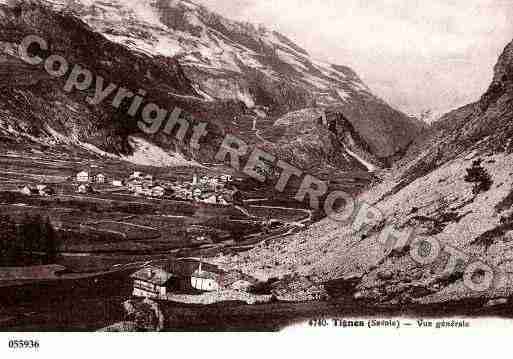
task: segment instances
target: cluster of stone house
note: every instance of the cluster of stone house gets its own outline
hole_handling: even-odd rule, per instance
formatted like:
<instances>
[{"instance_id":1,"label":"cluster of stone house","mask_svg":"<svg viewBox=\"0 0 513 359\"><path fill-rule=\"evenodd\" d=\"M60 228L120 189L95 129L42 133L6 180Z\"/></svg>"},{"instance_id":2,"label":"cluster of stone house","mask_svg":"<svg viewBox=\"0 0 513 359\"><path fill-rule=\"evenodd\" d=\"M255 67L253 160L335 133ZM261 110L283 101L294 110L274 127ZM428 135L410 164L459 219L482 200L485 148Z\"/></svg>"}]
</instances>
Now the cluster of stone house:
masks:
<instances>
[{"instance_id":1,"label":"cluster of stone house","mask_svg":"<svg viewBox=\"0 0 513 359\"><path fill-rule=\"evenodd\" d=\"M144 176L139 172L135 172L126 180L117 179L113 178L110 184L115 187L126 187L131 190L132 190L138 194L146 194L148 188L153 186L153 180L152 176ZM96 184L107 184L107 176L102 173L92 174L87 171L81 171L76 176L76 181L79 185L77 191L79 193L90 193L95 192L91 185ZM159 188L153 193L159 194L163 190Z\"/></svg>"},{"instance_id":2,"label":"cluster of stone house","mask_svg":"<svg viewBox=\"0 0 513 359\"><path fill-rule=\"evenodd\" d=\"M146 175L136 170L132 175L129 176L128 180L124 182L124 185L137 196L158 197L162 197L171 194L172 192L169 188L164 186L157 183L152 175L146 174Z\"/></svg>"},{"instance_id":3,"label":"cluster of stone house","mask_svg":"<svg viewBox=\"0 0 513 359\"><path fill-rule=\"evenodd\" d=\"M83 194L94 193L94 190L92 186L93 183L100 184L106 184L106 177L103 173L91 174L87 171L82 171L76 174L75 180L78 184L77 193Z\"/></svg>"},{"instance_id":4,"label":"cluster of stone house","mask_svg":"<svg viewBox=\"0 0 513 359\"><path fill-rule=\"evenodd\" d=\"M91 184L89 183L83 183L79 185L77 189L77 193L84 194L90 194L95 192Z\"/></svg>"},{"instance_id":5,"label":"cluster of stone house","mask_svg":"<svg viewBox=\"0 0 513 359\"><path fill-rule=\"evenodd\" d=\"M227 205L232 202L233 190L228 189L227 185L233 181L232 176L226 174L218 177L210 177L206 176L200 177L196 174L194 174L191 182L187 182L173 185L174 196L179 199L205 203Z\"/></svg>"},{"instance_id":6,"label":"cluster of stone house","mask_svg":"<svg viewBox=\"0 0 513 359\"><path fill-rule=\"evenodd\" d=\"M233 202L233 197L234 193L233 189L228 189L227 185L233 181L232 176L227 174L215 177L204 176L200 177L196 174L194 174L191 182L179 182L164 184L158 183L152 175L143 173L139 171L134 171L126 180L112 179L112 186L117 187L123 187L135 194L136 196L157 197L171 196L177 199L214 204L227 205ZM106 183L106 176L101 173L93 175L86 171L82 171L76 175L76 181L79 185L77 193L93 193L92 183L102 184Z\"/></svg>"},{"instance_id":7,"label":"cluster of stone house","mask_svg":"<svg viewBox=\"0 0 513 359\"><path fill-rule=\"evenodd\" d=\"M26 185L19 188L19 192L23 194L23 195L30 196L34 195L39 196L51 196L56 194L56 192L52 187L48 185L40 184L41 185L34 186Z\"/></svg>"},{"instance_id":8,"label":"cluster of stone house","mask_svg":"<svg viewBox=\"0 0 513 359\"><path fill-rule=\"evenodd\" d=\"M193 293L212 292L221 289L222 285L222 275L218 272L211 269L205 269L203 263L197 265L189 266L165 265L161 267L149 266L138 271L131 276L133 283L133 295L137 297L142 297L166 300L168 295L174 293Z\"/></svg>"},{"instance_id":9,"label":"cluster of stone house","mask_svg":"<svg viewBox=\"0 0 513 359\"><path fill-rule=\"evenodd\" d=\"M80 171L76 176L76 181L79 183L93 183L104 184L106 181L106 177L103 173L99 173L95 175L91 175L89 172L85 171Z\"/></svg>"}]
</instances>

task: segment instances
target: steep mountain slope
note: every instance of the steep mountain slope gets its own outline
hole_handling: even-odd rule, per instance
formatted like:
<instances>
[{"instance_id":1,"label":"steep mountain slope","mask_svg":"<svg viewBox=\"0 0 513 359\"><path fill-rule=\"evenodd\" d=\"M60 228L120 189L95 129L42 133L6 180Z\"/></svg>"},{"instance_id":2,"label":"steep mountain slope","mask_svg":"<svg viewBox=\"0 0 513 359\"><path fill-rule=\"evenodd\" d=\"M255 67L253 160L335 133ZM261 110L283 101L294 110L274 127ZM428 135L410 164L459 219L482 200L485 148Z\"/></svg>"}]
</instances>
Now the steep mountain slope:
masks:
<instances>
[{"instance_id":1,"label":"steep mountain slope","mask_svg":"<svg viewBox=\"0 0 513 359\"><path fill-rule=\"evenodd\" d=\"M340 111L317 108L309 108L292 112L277 120L274 125L261 133L261 137L267 141L264 145L259 146L311 174L318 174L328 169L340 169L373 172L380 166L385 165L373 155L373 151L353 125Z\"/></svg>"},{"instance_id":2,"label":"steep mountain slope","mask_svg":"<svg viewBox=\"0 0 513 359\"><path fill-rule=\"evenodd\" d=\"M393 109L374 95L353 70L344 66L330 64L313 59L306 51L283 35L265 28L229 20L187 0L139 0L136 5L126 0L96 1L84 0L53 1L54 7L77 15L108 39L149 55L175 57L183 67L186 75L191 79L197 92L206 100L227 99L242 101L255 116L275 118L290 112L312 106L338 106L369 145L377 157L388 158L407 147L422 129L422 124ZM235 116L235 122L248 121L243 116Z\"/></svg>"},{"instance_id":3,"label":"steep mountain slope","mask_svg":"<svg viewBox=\"0 0 513 359\"><path fill-rule=\"evenodd\" d=\"M233 101L206 102L201 100L178 62L171 58L149 56L131 51L125 47L109 41L75 17L53 11L37 4L26 3L14 8L0 5L0 41L3 52L0 58L1 87L2 99L0 103L0 134L16 141L35 141L47 144L64 143L88 147L100 153L107 152L113 154L129 155L138 148L132 144L142 142L131 137L138 137L159 145L172 156L182 153L189 157L212 158L222 138L222 129L216 124L231 120L233 115L243 113L244 107ZM101 104L91 104L86 97L94 97L95 83L84 91L66 91L65 86L67 77L51 77L42 65L35 66L25 63L20 57L18 45L24 37L35 33L47 40L50 49L41 55L45 58L52 54L61 56L69 63L70 71L75 64L91 71L96 80L101 76L106 84L113 83L119 88L123 87L133 91L142 90L146 92L145 101L165 106L170 112L176 106L186 111L185 115L193 125L200 118L208 120L211 113L216 120L209 124L209 133L199 151L194 153L182 143L175 139L175 132L168 134L162 133L152 136L147 135L138 128L137 121L140 117L140 110L133 117L127 113L131 102L126 101L119 106L113 106L114 92ZM175 156L178 164L185 164L180 156ZM90 56L93 49L95 56Z\"/></svg>"},{"instance_id":4,"label":"steep mountain slope","mask_svg":"<svg viewBox=\"0 0 513 359\"><path fill-rule=\"evenodd\" d=\"M496 67L493 82L481 100L448 114L432 129L412 145L406 156L385 173L383 182L359 196L358 203L366 202L372 209L369 215L365 212L359 216L359 225L327 219L313 225L306 231L277 243L266 245L238 256L217 258L217 262L227 267L236 266L266 279L298 273L309 281L310 285L323 287L331 296L355 294L355 298L391 304L416 304L445 302L465 299L484 305L489 299L513 297L513 149L511 142L513 127L513 42L507 46ZM293 284L283 296L295 299L311 299L310 291L296 291ZM392 237L407 239L400 246ZM389 224L395 232L384 232ZM427 244L419 247L417 240ZM413 238L408 236L415 230Z\"/></svg>"},{"instance_id":5,"label":"steep mountain slope","mask_svg":"<svg viewBox=\"0 0 513 359\"><path fill-rule=\"evenodd\" d=\"M277 82L287 77L291 83L290 90L296 92L297 101L305 105L317 97L323 104L348 100L356 92L369 90L352 70L342 66L335 66L316 61L310 58L307 52L281 34L250 24L231 21L187 0L170 1L162 0L142 1L134 6L129 2L121 0L105 1L91 1L69 0L55 6L78 15L94 28L111 40L150 54L172 57L177 56L190 75L197 80L207 94L216 98L231 98L236 97L245 102L248 107L252 107L259 101L256 86L263 86L262 91L266 93L265 84L250 84L264 79L270 87L278 86L272 82ZM313 90L314 96L309 95L306 91L300 92L301 88ZM282 104L285 110L294 103ZM348 93L343 93L343 88L347 89Z\"/></svg>"}]
</instances>

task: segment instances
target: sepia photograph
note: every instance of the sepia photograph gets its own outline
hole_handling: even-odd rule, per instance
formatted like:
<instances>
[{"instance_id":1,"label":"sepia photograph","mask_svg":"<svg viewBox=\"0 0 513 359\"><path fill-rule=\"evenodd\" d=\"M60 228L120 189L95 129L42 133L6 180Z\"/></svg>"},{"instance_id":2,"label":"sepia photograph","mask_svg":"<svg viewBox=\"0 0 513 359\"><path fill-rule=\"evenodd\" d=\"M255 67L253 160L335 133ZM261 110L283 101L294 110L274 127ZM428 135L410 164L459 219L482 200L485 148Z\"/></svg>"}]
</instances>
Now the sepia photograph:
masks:
<instances>
[{"instance_id":1,"label":"sepia photograph","mask_svg":"<svg viewBox=\"0 0 513 359\"><path fill-rule=\"evenodd\" d=\"M422 329L443 333L513 329L513 1L503 0L0 0L0 346L9 354L20 352L36 353L44 347L45 333L97 333L97 341L120 332L139 333L124 339L132 342L162 332L160 344L186 333L247 333L285 336L287 332L369 335L383 331L422 333Z\"/></svg>"}]
</instances>

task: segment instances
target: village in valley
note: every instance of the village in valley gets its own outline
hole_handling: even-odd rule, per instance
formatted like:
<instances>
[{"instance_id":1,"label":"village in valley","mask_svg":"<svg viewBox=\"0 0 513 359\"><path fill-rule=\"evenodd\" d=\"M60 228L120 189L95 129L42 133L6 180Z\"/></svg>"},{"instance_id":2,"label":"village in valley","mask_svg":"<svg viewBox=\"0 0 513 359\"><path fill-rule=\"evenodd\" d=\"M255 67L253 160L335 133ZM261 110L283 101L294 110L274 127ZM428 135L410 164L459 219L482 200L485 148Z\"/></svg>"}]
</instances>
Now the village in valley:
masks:
<instances>
[{"instance_id":1,"label":"village in valley","mask_svg":"<svg viewBox=\"0 0 513 359\"><path fill-rule=\"evenodd\" d=\"M140 171L135 171L125 179L117 178L110 179L103 173L94 173L84 170L76 174L70 181L75 187L78 194L92 194L97 192L97 187L110 192L121 192L126 191L135 196L141 196L149 198L165 198L186 201L223 205L242 204L241 195L233 183L233 177L227 173L217 176L200 176L194 172L190 181L180 181L172 182L158 179L153 175L144 173ZM25 195L51 196L57 194L56 188L50 184L22 185L18 191Z\"/></svg>"},{"instance_id":2,"label":"village in valley","mask_svg":"<svg viewBox=\"0 0 513 359\"><path fill-rule=\"evenodd\" d=\"M57 158L49 168L43 171L27 167L25 171L19 171L14 168L0 193L0 207L9 216L4 219L20 231L27 219L41 218L43 224L39 227L52 226L53 239L52 256L48 256L45 241L32 250L22 244L0 270L0 279L17 278L4 289L13 288L15 301L18 285L24 285L23 297L41 295L38 284L43 281L55 286L55 294L64 289L70 296L102 298L122 293L123 299L132 301L151 300L161 303L206 304L235 301L250 304L270 302L272 294L269 290L259 291L260 280L239 271L228 271L213 264L212 258L250 249L262 242L297 230L311 219L309 211L297 208L279 207L262 192L249 191L245 178L235 178L229 169L179 168L168 171L148 166L119 165L102 159L84 161L82 165L62 166ZM8 156L1 159L7 167L15 163L16 159ZM12 243L29 243L13 234ZM120 288L110 295L110 288Z\"/></svg>"}]
</instances>

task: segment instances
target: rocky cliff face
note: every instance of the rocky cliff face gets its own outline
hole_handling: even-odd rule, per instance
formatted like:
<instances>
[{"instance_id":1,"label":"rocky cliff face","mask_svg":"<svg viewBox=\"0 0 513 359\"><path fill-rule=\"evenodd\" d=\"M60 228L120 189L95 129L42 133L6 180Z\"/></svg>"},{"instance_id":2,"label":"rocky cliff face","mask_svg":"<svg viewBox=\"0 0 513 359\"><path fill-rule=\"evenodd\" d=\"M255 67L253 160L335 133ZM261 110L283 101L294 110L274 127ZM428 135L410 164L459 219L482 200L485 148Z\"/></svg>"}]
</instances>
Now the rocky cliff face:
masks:
<instances>
[{"instance_id":1,"label":"rocky cliff face","mask_svg":"<svg viewBox=\"0 0 513 359\"><path fill-rule=\"evenodd\" d=\"M346 171L354 171L373 172L378 168L386 165L374 153L371 147L342 112L317 108L309 108L298 111L292 112L277 120L274 125L260 134L267 142L260 146L276 155L281 159L289 162L311 174L316 174L323 178L322 173L327 170L342 169Z\"/></svg>"},{"instance_id":2,"label":"rocky cliff face","mask_svg":"<svg viewBox=\"0 0 513 359\"><path fill-rule=\"evenodd\" d=\"M499 99L499 98L512 89L513 83L513 43L510 43L505 49L500 58L494 70L494 77L491 85L486 94L481 98L481 106L482 110L486 110L491 104Z\"/></svg>"}]
</instances>

